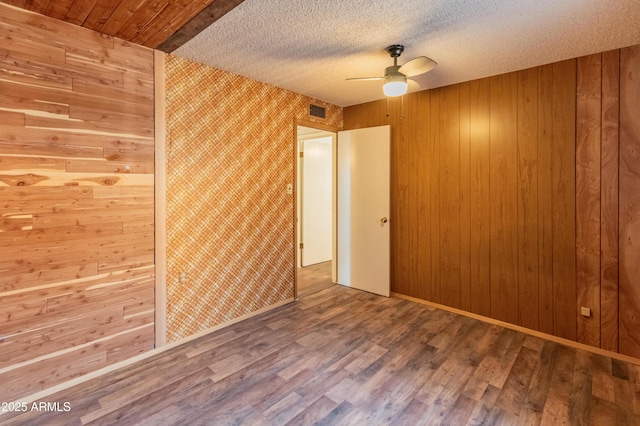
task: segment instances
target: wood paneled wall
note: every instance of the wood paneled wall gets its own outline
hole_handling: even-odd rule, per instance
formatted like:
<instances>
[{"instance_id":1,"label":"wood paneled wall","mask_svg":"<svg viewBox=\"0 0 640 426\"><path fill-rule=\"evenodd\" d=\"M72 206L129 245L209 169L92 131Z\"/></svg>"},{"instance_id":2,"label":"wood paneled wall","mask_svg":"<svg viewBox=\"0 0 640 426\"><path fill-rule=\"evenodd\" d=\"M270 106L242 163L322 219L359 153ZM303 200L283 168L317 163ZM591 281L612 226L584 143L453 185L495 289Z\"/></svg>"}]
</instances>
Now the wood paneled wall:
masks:
<instances>
[{"instance_id":1,"label":"wood paneled wall","mask_svg":"<svg viewBox=\"0 0 640 426\"><path fill-rule=\"evenodd\" d=\"M619 200L619 233L620 261L619 266L620 300L620 352L638 357L640 357L640 46L620 50L620 101ZM612 273L607 268L605 277L607 285L611 287ZM611 250L605 250L608 266L612 263Z\"/></svg>"},{"instance_id":2,"label":"wood paneled wall","mask_svg":"<svg viewBox=\"0 0 640 426\"><path fill-rule=\"evenodd\" d=\"M294 222L294 195L287 193L287 184L294 184L294 120L298 118L342 128L342 108L250 79L178 57L166 55L167 182L167 341L172 342L264 309L293 300L295 271ZM326 106L326 120L309 116L309 103Z\"/></svg>"},{"instance_id":3,"label":"wood paneled wall","mask_svg":"<svg viewBox=\"0 0 640 426\"><path fill-rule=\"evenodd\" d=\"M619 51L614 51L577 58L577 78L576 199L578 213L576 217L577 247L577 308L586 307L591 309L591 317L578 316L578 341L616 351L618 347L618 285L617 280L618 260L618 216L617 212L618 196L618 173L619 71ZM600 272L606 268L601 259L601 247L608 247L615 275L611 288L601 292L601 279L609 275ZM600 232L609 228L612 232Z\"/></svg>"},{"instance_id":4,"label":"wood paneled wall","mask_svg":"<svg viewBox=\"0 0 640 426\"><path fill-rule=\"evenodd\" d=\"M640 358L639 316L640 312L640 251L638 247L640 243L640 178L640 85L637 80L640 70L640 48L636 46L578 58L577 64L576 179L577 280L578 286L576 310L586 307L591 309L591 317L577 315L578 341Z\"/></svg>"},{"instance_id":5,"label":"wood paneled wall","mask_svg":"<svg viewBox=\"0 0 640 426\"><path fill-rule=\"evenodd\" d=\"M0 239L0 401L11 401L153 348L154 338L154 148L153 51L0 3Z\"/></svg>"},{"instance_id":6,"label":"wood paneled wall","mask_svg":"<svg viewBox=\"0 0 640 426\"><path fill-rule=\"evenodd\" d=\"M406 95L403 99L385 100L344 108L345 129L392 124L392 291L431 301L611 350L618 351L618 287L620 292L620 352L640 358L640 323L640 280L638 240L640 217L640 153L639 49L635 47L552 64L498 76ZM582 306L592 309L590 319L579 315ZM618 207L618 173L620 173L620 203ZM618 129L620 129L620 158L618 162ZM618 263L618 239L620 243L620 259Z\"/></svg>"}]
</instances>

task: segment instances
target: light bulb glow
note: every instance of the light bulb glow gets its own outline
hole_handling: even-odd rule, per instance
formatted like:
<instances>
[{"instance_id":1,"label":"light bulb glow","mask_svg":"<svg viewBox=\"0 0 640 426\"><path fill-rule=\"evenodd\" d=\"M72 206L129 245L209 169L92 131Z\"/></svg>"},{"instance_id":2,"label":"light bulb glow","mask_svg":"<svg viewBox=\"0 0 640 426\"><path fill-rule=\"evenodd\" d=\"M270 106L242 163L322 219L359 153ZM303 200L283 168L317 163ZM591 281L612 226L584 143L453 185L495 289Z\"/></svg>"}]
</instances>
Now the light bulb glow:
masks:
<instances>
[{"instance_id":1,"label":"light bulb glow","mask_svg":"<svg viewBox=\"0 0 640 426\"><path fill-rule=\"evenodd\" d=\"M383 91L385 96L392 97L400 96L406 94L408 89L408 86L405 75L400 73L388 73L385 78L385 82L383 86Z\"/></svg>"},{"instance_id":2,"label":"light bulb glow","mask_svg":"<svg viewBox=\"0 0 640 426\"><path fill-rule=\"evenodd\" d=\"M383 89L384 94L389 97L394 97L403 95L407 92L408 86L407 82L395 81L393 82L388 82L384 84Z\"/></svg>"}]
</instances>

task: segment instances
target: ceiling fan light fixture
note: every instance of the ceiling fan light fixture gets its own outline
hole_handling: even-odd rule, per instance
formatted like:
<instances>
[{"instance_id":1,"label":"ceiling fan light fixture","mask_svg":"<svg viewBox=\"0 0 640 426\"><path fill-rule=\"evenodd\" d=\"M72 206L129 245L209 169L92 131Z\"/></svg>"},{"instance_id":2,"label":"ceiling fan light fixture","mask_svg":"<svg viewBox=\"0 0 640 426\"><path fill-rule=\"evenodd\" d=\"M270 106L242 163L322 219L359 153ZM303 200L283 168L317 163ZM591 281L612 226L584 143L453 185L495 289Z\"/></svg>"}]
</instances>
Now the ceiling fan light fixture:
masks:
<instances>
[{"instance_id":1,"label":"ceiling fan light fixture","mask_svg":"<svg viewBox=\"0 0 640 426\"><path fill-rule=\"evenodd\" d=\"M347 78L347 80L384 80L383 92L386 97L398 97L408 93L408 78L412 83L412 90L419 86L418 82L412 79L412 77L429 72L437 66L437 63L431 59L423 56L416 57L402 65L398 65L398 58L404 50L404 46L400 45L390 45L385 50L393 60L393 65L386 68L384 77L371 77Z\"/></svg>"},{"instance_id":2,"label":"ceiling fan light fixture","mask_svg":"<svg viewBox=\"0 0 640 426\"><path fill-rule=\"evenodd\" d=\"M396 73L394 74L390 74L385 77L385 81L383 87L384 96L393 97L401 96L407 93L408 89L408 86L406 78L403 74Z\"/></svg>"}]
</instances>

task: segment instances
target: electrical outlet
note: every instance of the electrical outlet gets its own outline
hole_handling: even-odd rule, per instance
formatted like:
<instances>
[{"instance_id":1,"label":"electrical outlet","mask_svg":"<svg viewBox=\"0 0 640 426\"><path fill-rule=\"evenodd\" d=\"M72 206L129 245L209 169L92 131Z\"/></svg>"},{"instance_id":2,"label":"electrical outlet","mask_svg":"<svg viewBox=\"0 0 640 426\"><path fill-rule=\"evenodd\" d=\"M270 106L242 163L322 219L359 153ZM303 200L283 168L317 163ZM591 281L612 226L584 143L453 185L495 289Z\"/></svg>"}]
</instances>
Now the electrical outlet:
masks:
<instances>
[{"instance_id":1,"label":"electrical outlet","mask_svg":"<svg viewBox=\"0 0 640 426\"><path fill-rule=\"evenodd\" d=\"M286 191L287 194L289 195L293 194L293 185L291 184L287 184Z\"/></svg>"}]
</instances>

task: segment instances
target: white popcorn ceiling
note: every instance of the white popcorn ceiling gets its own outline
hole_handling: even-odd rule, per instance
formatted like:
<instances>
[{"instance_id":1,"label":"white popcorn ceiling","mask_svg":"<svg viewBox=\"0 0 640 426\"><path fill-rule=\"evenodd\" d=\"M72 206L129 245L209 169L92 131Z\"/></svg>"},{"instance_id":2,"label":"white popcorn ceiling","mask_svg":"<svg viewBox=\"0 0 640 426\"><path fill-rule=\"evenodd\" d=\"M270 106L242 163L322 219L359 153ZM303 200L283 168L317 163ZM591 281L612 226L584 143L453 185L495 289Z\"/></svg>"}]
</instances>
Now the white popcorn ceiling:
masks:
<instances>
[{"instance_id":1,"label":"white popcorn ceiling","mask_svg":"<svg viewBox=\"0 0 640 426\"><path fill-rule=\"evenodd\" d=\"M384 49L390 44L404 44L405 50L397 63L402 64L417 56L428 56L439 64L435 70L416 78L420 84L420 90L448 85L613 49L640 44L640 0L352 0L247 0L177 50L173 54L341 106L347 106L383 98L381 81L345 81L349 77L383 76L385 67L394 64Z\"/></svg>"}]
</instances>

